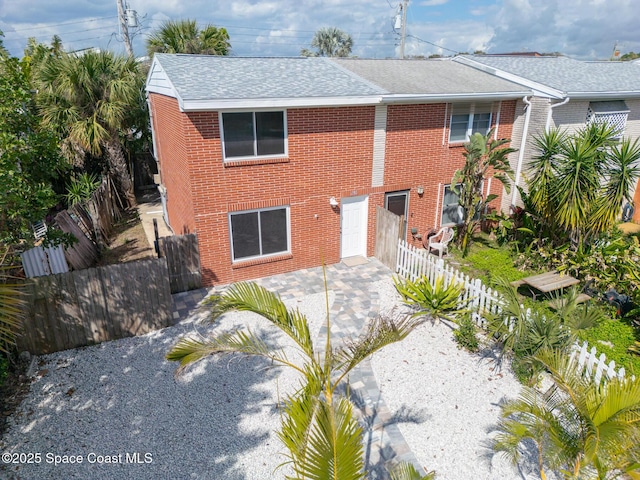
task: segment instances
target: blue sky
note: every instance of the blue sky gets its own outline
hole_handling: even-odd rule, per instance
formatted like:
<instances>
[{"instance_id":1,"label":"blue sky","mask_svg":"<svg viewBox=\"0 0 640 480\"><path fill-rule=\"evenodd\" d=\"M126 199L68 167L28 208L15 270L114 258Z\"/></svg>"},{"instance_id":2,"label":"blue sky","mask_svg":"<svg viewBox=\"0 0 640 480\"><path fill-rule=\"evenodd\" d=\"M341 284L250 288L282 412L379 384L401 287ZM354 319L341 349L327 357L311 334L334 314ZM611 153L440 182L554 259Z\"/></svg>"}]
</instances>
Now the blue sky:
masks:
<instances>
[{"instance_id":1,"label":"blue sky","mask_svg":"<svg viewBox=\"0 0 640 480\"><path fill-rule=\"evenodd\" d=\"M407 28L406 55L450 54L480 50L492 53L524 51L559 52L578 59L608 59L617 43L621 52L640 51L640 34L637 26L640 20L638 0L410 0L407 11ZM398 56L399 32L393 29L399 0L226 0L128 0L129 7L138 12L140 27L132 31L136 55L144 55L144 38L165 20L187 18L228 28L233 54L245 56L297 56L302 48L308 47L314 32L320 27L335 26L351 34L354 40L353 54L372 59ZM14 56L21 56L28 37L33 36L39 41L48 42L54 34L60 35L66 51L94 47L125 52L118 29L116 0L0 0L0 29L5 33L4 44Z\"/></svg>"}]
</instances>

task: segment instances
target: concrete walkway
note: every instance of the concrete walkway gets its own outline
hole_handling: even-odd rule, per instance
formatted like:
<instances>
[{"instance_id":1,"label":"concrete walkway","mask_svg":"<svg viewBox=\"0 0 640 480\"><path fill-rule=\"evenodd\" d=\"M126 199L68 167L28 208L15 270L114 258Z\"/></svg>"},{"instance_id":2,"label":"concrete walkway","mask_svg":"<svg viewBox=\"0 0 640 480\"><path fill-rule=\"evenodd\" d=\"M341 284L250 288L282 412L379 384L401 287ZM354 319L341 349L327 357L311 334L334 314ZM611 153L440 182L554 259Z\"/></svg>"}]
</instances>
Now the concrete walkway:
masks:
<instances>
[{"instance_id":1,"label":"concrete walkway","mask_svg":"<svg viewBox=\"0 0 640 480\"><path fill-rule=\"evenodd\" d=\"M421 471L420 465L403 438L382 397L369 362L365 360L350 376L352 398L363 415L362 422L365 426L365 447L367 468L371 479L388 478L385 467L400 461L413 463ZM336 294L331 308L332 340L337 347L342 339L357 337L365 325L366 320L379 314L378 294L373 286L376 282L390 278L393 272L374 258L370 258L366 263L348 267L344 262L326 267L328 289ZM318 267L259 279L255 281L272 292L277 292L284 301L324 292L325 288L322 268ZM209 293L208 288L174 294L174 319L179 322L194 314L203 315L198 305ZM326 325L320 331L316 344L323 345L326 334Z\"/></svg>"}]
</instances>

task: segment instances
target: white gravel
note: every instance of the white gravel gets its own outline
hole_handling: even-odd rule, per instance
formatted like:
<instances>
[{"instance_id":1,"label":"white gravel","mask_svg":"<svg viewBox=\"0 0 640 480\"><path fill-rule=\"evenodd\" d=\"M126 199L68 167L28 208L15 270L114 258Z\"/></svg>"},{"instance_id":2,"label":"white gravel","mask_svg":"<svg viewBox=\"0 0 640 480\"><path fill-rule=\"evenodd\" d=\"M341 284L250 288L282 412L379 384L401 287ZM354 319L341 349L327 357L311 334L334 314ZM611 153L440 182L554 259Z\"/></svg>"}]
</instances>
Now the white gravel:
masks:
<instances>
[{"instance_id":1,"label":"white gravel","mask_svg":"<svg viewBox=\"0 0 640 480\"><path fill-rule=\"evenodd\" d=\"M372 366L383 397L392 414L408 410L419 415L423 421L400 423L399 428L410 448L426 471L435 470L440 480L463 480L540 478L534 473L511 466L501 455L493 453L490 445L491 433L499 418L499 404L503 399L517 397L522 387L505 365L501 370L489 358L470 353L458 347L453 336L452 328L444 322L436 323L428 321L419 327L402 342L389 346L372 356ZM391 281L382 281L375 285L379 293L382 311L387 311L398 304L400 299Z\"/></svg>"},{"instance_id":2,"label":"white gravel","mask_svg":"<svg viewBox=\"0 0 640 480\"><path fill-rule=\"evenodd\" d=\"M9 420L9 428L0 442L1 452L16 454L40 453L40 463L0 465L0 478L41 479L153 479L168 478L249 480L280 479L290 473L287 467L276 469L287 458L275 432L279 427L278 400L298 386L298 375L286 369L270 369L262 359L208 358L178 378L174 376L177 364L165 361L164 356L177 339L190 332L222 331L249 323L272 344L283 346L292 357L296 354L289 340L259 317L249 313L231 313L215 326L201 326L196 315L176 326L139 337L129 338L41 357L37 375L23 404ZM422 422L399 424L399 428L421 464L444 480L537 478L517 470L492 453L488 443L499 413L499 401L517 396L520 386L507 370L499 371L488 361L457 348L450 327L426 323L400 344L390 346L373 356L372 364L382 395L392 414L403 411L418 412ZM325 319L325 294L315 294L289 302L308 316L314 339ZM398 301L391 279L375 284L383 310L391 309ZM82 464L51 464L56 454L63 461L79 455ZM336 296L330 293L330 306Z\"/></svg>"}]
</instances>

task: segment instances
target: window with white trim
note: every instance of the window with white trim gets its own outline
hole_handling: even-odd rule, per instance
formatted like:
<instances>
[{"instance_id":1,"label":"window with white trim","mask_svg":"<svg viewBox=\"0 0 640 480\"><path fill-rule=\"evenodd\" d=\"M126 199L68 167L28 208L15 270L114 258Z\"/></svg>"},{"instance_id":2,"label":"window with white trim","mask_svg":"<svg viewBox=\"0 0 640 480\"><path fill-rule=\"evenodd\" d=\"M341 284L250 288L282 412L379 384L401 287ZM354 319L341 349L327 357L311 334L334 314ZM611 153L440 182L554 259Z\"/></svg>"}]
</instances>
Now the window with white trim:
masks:
<instances>
[{"instance_id":1,"label":"window with white trim","mask_svg":"<svg viewBox=\"0 0 640 480\"><path fill-rule=\"evenodd\" d=\"M451 187L451 185L446 185L444 189L442 207L441 226L452 226L461 224L464 220L464 211L463 207L459 205L459 196Z\"/></svg>"},{"instance_id":2,"label":"window with white trim","mask_svg":"<svg viewBox=\"0 0 640 480\"><path fill-rule=\"evenodd\" d=\"M284 111L259 111L255 112L227 112L221 113L222 137L224 159L234 159L282 156L286 155L287 146L286 123L286 116Z\"/></svg>"},{"instance_id":3,"label":"window with white trim","mask_svg":"<svg viewBox=\"0 0 640 480\"><path fill-rule=\"evenodd\" d=\"M624 101L602 101L598 102L590 102L587 112L586 125L595 124L600 125L605 124L613 128L617 139L621 138L625 131L629 110Z\"/></svg>"},{"instance_id":4,"label":"window with white trim","mask_svg":"<svg viewBox=\"0 0 640 480\"><path fill-rule=\"evenodd\" d=\"M452 143L468 141L471 135L478 132L486 136L491 126L492 116L492 104L466 104L464 105L454 105L450 119L449 142Z\"/></svg>"},{"instance_id":5,"label":"window with white trim","mask_svg":"<svg viewBox=\"0 0 640 480\"><path fill-rule=\"evenodd\" d=\"M229 214L229 220L232 254L233 261L264 257L290 252L289 217L289 207L276 207L257 210L234 212Z\"/></svg>"}]
</instances>

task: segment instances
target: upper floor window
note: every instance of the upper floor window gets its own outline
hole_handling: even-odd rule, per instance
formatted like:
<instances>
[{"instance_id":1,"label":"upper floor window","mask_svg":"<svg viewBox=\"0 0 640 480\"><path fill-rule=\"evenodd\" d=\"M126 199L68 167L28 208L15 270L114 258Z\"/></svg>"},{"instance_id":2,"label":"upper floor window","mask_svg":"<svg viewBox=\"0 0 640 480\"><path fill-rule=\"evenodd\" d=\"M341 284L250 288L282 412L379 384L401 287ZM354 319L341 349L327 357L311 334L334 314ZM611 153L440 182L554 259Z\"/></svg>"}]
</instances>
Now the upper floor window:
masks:
<instances>
[{"instance_id":1,"label":"upper floor window","mask_svg":"<svg viewBox=\"0 0 640 480\"><path fill-rule=\"evenodd\" d=\"M468 141L471 135L478 132L486 136L491 126L492 114L492 104L468 104L466 105L454 105L450 121L450 129L449 142L451 143Z\"/></svg>"},{"instance_id":2,"label":"upper floor window","mask_svg":"<svg viewBox=\"0 0 640 480\"><path fill-rule=\"evenodd\" d=\"M221 115L223 150L225 159L231 159L276 156L286 156L286 119L284 111L259 111L257 112L245 112L223 113Z\"/></svg>"},{"instance_id":3,"label":"upper floor window","mask_svg":"<svg viewBox=\"0 0 640 480\"><path fill-rule=\"evenodd\" d=\"M593 123L598 124L606 124L614 129L616 137L619 138L623 135L626 127L626 123L629 111L628 107L624 101L601 101L599 102L590 102L587 112L586 124L588 125Z\"/></svg>"}]
</instances>

